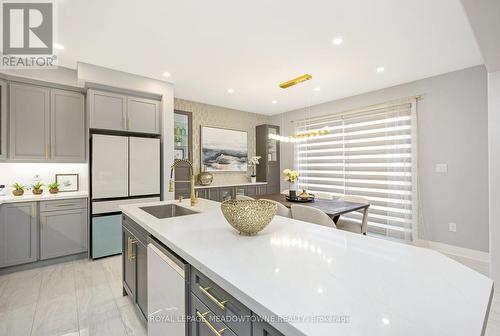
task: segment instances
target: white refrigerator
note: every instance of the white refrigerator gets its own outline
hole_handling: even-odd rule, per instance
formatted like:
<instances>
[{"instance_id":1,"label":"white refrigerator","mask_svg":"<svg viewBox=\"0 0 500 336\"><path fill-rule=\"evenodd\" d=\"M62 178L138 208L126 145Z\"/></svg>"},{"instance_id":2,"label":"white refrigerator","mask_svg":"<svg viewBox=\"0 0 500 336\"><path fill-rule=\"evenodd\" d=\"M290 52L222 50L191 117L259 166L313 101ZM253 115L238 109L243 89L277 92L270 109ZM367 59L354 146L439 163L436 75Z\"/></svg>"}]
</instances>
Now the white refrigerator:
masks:
<instances>
[{"instance_id":1,"label":"white refrigerator","mask_svg":"<svg viewBox=\"0 0 500 336\"><path fill-rule=\"evenodd\" d=\"M92 259L121 253L121 213L119 209L120 204L160 201L160 138L155 138L94 134L91 137L91 159L92 235Z\"/></svg>"}]
</instances>

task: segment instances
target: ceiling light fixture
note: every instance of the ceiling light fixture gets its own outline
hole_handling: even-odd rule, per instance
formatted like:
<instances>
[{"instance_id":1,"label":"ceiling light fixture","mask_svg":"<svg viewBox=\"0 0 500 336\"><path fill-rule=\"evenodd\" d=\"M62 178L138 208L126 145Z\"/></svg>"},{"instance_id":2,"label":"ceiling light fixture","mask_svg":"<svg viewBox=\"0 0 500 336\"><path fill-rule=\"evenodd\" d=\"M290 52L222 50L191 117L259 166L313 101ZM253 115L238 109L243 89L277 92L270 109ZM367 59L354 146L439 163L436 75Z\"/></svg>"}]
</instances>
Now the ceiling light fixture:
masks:
<instances>
[{"instance_id":1,"label":"ceiling light fixture","mask_svg":"<svg viewBox=\"0 0 500 336\"><path fill-rule=\"evenodd\" d=\"M339 37L334 39L333 39L332 43L335 45L341 45L343 43L343 39Z\"/></svg>"},{"instance_id":2,"label":"ceiling light fixture","mask_svg":"<svg viewBox=\"0 0 500 336\"><path fill-rule=\"evenodd\" d=\"M234 89L230 88L229 89L228 87L227 92L231 94L234 93Z\"/></svg>"},{"instance_id":3,"label":"ceiling light fixture","mask_svg":"<svg viewBox=\"0 0 500 336\"><path fill-rule=\"evenodd\" d=\"M376 70L377 73L381 73L385 71L385 68L383 67L377 67Z\"/></svg>"},{"instance_id":4,"label":"ceiling light fixture","mask_svg":"<svg viewBox=\"0 0 500 336\"><path fill-rule=\"evenodd\" d=\"M279 87L284 89L309 80L313 78L312 77L310 74L305 74L303 75L288 81L279 84Z\"/></svg>"},{"instance_id":5,"label":"ceiling light fixture","mask_svg":"<svg viewBox=\"0 0 500 336\"><path fill-rule=\"evenodd\" d=\"M165 77L169 77L172 75L168 72L163 72L162 76L163 75Z\"/></svg>"},{"instance_id":6,"label":"ceiling light fixture","mask_svg":"<svg viewBox=\"0 0 500 336\"><path fill-rule=\"evenodd\" d=\"M322 89L320 87L316 87L315 86L314 91L319 91Z\"/></svg>"},{"instance_id":7,"label":"ceiling light fixture","mask_svg":"<svg viewBox=\"0 0 500 336\"><path fill-rule=\"evenodd\" d=\"M54 48L58 50L64 50L64 46L61 44L57 43L53 45Z\"/></svg>"},{"instance_id":8,"label":"ceiling light fixture","mask_svg":"<svg viewBox=\"0 0 500 336\"><path fill-rule=\"evenodd\" d=\"M283 136L276 134L271 134L273 133L268 134L268 138L270 139L288 143L288 142L292 143L303 142L322 136L329 134L329 130L328 127L325 127L321 129L308 132L300 133L294 135L288 136Z\"/></svg>"},{"instance_id":9,"label":"ceiling light fixture","mask_svg":"<svg viewBox=\"0 0 500 336\"><path fill-rule=\"evenodd\" d=\"M276 104L279 102L276 100L274 100L273 99L272 104Z\"/></svg>"}]
</instances>

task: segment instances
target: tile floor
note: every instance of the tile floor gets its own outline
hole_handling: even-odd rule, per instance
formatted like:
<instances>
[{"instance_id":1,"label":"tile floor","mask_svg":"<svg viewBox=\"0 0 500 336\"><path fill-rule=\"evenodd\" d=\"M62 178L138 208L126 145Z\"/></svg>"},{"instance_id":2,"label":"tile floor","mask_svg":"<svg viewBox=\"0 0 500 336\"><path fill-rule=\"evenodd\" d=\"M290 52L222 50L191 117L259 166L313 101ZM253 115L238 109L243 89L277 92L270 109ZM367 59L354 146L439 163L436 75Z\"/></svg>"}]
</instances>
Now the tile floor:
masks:
<instances>
[{"instance_id":1,"label":"tile floor","mask_svg":"<svg viewBox=\"0 0 500 336\"><path fill-rule=\"evenodd\" d=\"M81 260L52 266L0 276L0 336L48 335L52 336L63 335L68 336L121 335L147 335L145 327L136 315L135 308L129 298L122 296L121 271L121 255L96 261Z\"/></svg>"},{"instance_id":2,"label":"tile floor","mask_svg":"<svg viewBox=\"0 0 500 336\"><path fill-rule=\"evenodd\" d=\"M120 335L131 336L148 334L135 312L135 308L129 298L122 296L121 271L121 255L96 261L82 260L0 276L0 336L48 335L53 336L107 336ZM494 295L485 336L500 336L500 293ZM458 261L487 275L489 265L480 263L464 258L452 257Z\"/></svg>"}]
</instances>

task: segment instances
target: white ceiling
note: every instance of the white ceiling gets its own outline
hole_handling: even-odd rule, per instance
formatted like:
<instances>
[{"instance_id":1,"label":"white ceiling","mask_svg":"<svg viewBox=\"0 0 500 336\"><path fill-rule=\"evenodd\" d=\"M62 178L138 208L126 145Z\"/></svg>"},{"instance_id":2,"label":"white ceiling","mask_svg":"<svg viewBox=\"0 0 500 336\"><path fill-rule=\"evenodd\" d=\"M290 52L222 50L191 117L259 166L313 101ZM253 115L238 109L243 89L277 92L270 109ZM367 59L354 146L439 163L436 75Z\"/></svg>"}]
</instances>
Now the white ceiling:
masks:
<instances>
[{"instance_id":1,"label":"white ceiling","mask_svg":"<svg viewBox=\"0 0 500 336\"><path fill-rule=\"evenodd\" d=\"M58 0L58 40L66 49L59 54L60 64L75 68L77 60L175 83L175 97L264 114L274 114L480 64L483 61L465 14L459 0L256 0L248 1L226 0L199 1L189 0ZM313 77L312 81L284 90L279 88L278 83L309 72ZM345 41L341 46L334 46L331 41L340 35ZM374 70L381 65L386 71L379 74ZM167 80L162 74L165 70L172 74ZM235 89L233 94L226 93L228 88ZM321 91L314 91L313 87L321 87Z\"/></svg>"}]
</instances>

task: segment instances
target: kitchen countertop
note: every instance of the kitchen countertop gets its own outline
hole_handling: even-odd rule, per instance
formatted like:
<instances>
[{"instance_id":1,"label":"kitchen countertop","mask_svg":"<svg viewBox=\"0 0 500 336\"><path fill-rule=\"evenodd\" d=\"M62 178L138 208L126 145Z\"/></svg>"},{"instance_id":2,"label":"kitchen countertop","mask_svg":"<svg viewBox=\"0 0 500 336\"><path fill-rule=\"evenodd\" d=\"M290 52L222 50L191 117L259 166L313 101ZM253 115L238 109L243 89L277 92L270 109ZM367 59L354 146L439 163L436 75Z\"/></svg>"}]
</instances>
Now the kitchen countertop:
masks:
<instances>
[{"instance_id":1,"label":"kitchen countertop","mask_svg":"<svg viewBox=\"0 0 500 336\"><path fill-rule=\"evenodd\" d=\"M44 190L43 194L39 195L33 195L31 191L27 190L22 196L15 196L10 192L5 196L0 196L0 204L7 203L28 202L37 201L58 200L63 199L86 198L88 197L88 193L86 191L70 192L60 192L57 194L50 194L48 190Z\"/></svg>"},{"instance_id":2,"label":"kitchen countertop","mask_svg":"<svg viewBox=\"0 0 500 336\"><path fill-rule=\"evenodd\" d=\"M286 318L285 322L271 324L285 335L371 335L419 335L481 335L485 323L493 289L493 281L483 275L435 251L334 229L277 216L259 235L250 237L240 235L224 220L219 203L199 198L199 203L194 209L201 214L163 219L158 219L141 210L145 204L121 206L122 211L151 234L259 315ZM344 321L335 323L315 320L332 318ZM148 203L152 205L172 203L177 201ZM189 200L184 200L181 205L189 208Z\"/></svg>"},{"instance_id":3,"label":"kitchen countertop","mask_svg":"<svg viewBox=\"0 0 500 336\"><path fill-rule=\"evenodd\" d=\"M269 183L265 182L256 182L254 183L250 182L246 182L248 183L244 183L226 184L221 184L217 185L217 184L205 186L201 185L197 185L196 184L195 189L210 188L230 187L239 186L258 185L266 185Z\"/></svg>"}]
</instances>

